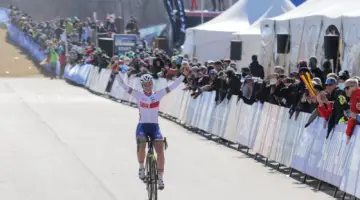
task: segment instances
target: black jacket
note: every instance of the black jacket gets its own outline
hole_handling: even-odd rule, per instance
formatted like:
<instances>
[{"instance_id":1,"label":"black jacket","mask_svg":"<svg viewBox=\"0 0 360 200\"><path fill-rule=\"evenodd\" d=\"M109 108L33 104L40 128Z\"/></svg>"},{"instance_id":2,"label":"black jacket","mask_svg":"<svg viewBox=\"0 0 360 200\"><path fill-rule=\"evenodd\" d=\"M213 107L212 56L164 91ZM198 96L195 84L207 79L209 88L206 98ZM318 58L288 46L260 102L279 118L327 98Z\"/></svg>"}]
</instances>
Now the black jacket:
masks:
<instances>
[{"instance_id":1,"label":"black jacket","mask_svg":"<svg viewBox=\"0 0 360 200\"><path fill-rule=\"evenodd\" d=\"M337 88L336 89L332 94L330 98L330 101L334 101L333 109L329 118L328 123L327 138L328 138L331 132L335 127L338 123L340 119L344 117L345 120L348 120L344 113L344 112L350 108L349 103L348 105L349 99L346 95L345 92Z\"/></svg>"},{"instance_id":2,"label":"black jacket","mask_svg":"<svg viewBox=\"0 0 360 200\"><path fill-rule=\"evenodd\" d=\"M323 71L320 70L322 69L320 69L316 67L317 68L314 68L310 69L311 72L314 77L317 77L321 79L322 83L325 83L325 77Z\"/></svg>"},{"instance_id":3,"label":"black jacket","mask_svg":"<svg viewBox=\"0 0 360 200\"><path fill-rule=\"evenodd\" d=\"M262 66L257 62L259 61L254 61L250 64L249 69L250 67L250 71L252 75L252 76L257 77L261 77L259 78L264 79L264 70L263 66Z\"/></svg>"}]
</instances>

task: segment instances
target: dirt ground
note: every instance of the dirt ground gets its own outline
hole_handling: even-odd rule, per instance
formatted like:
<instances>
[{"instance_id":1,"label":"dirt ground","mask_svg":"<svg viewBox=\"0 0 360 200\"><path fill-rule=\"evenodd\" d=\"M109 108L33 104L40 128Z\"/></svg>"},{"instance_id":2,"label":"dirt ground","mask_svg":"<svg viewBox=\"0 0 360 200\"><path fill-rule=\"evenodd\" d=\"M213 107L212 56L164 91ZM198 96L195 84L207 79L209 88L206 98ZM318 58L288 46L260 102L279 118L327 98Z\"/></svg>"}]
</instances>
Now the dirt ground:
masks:
<instances>
[{"instance_id":1,"label":"dirt ground","mask_svg":"<svg viewBox=\"0 0 360 200\"><path fill-rule=\"evenodd\" d=\"M37 67L36 66L33 62L30 57L29 57L19 49L15 46L7 42L6 37L6 30L0 28L0 77L23 77L40 76L41 74Z\"/></svg>"}]
</instances>

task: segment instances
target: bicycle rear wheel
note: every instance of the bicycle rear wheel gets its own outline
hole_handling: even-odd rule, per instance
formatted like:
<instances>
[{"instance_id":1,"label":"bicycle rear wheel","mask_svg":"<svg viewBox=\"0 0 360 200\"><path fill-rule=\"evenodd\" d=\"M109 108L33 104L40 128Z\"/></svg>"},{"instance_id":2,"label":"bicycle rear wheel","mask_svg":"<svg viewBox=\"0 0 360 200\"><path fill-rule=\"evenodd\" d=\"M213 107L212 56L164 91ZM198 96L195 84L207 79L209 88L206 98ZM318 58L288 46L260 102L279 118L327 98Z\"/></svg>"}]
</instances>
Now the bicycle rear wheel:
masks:
<instances>
[{"instance_id":1,"label":"bicycle rear wheel","mask_svg":"<svg viewBox=\"0 0 360 200\"><path fill-rule=\"evenodd\" d=\"M154 158L148 158L147 172L147 184L148 196L149 200L157 200L157 189L158 191L157 184L157 170L156 159Z\"/></svg>"}]
</instances>

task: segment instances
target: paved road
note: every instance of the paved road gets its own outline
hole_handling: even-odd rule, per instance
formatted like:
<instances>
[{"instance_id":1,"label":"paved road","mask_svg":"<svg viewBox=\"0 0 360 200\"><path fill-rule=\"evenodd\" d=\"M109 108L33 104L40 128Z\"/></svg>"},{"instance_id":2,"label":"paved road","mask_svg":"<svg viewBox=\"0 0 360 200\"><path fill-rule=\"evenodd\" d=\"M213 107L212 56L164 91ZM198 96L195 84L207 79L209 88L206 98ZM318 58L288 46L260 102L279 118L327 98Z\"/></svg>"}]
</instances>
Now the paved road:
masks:
<instances>
[{"instance_id":1,"label":"paved road","mask_svg":"<svg viewBox=\"0 0 360 200\"><path fill-rule=\"evenodd\" d=\"M11 200L146 200L145 186L137 179L138 166L135 155L136 150L134 132L137 122L138 114L136 109L96 96L81 88L70 86L61 80L52 81L42 78L17 79L0 79L0 160L0 199ZM217 144L189 132L174 123L161 119L161 128L168 138L170 147L166 152L167 160L165 179L167 188L160 193L160 199L166 200L203 199L209 200L230 199L244 199L309 200L333 199L322 192L315 192L310 188L298 184L292 179L283 174L277 173L270 173L269 169L240 153Z\"/></svg>"}]
</instances>

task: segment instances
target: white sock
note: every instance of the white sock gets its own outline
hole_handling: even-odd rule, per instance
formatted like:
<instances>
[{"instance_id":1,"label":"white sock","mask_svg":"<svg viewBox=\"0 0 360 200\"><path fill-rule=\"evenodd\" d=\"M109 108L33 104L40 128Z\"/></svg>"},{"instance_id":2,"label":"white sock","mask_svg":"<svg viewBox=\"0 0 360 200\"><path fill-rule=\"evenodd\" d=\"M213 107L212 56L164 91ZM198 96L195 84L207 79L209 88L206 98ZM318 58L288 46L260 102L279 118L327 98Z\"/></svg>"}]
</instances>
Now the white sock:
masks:
<instances>
[{"instance_id":1,"label":"white sock","mask_svg":"<svg viewBox=\"0 0 360 200\"><path fill-rule=\"evenodd\" d=\"M144 169L144 163L139 163L139 167L140 169Z\"/></svg>"},{"instance_id":2,"label":"white sock","mask_svg":"<svg viewBox=\"0 0 360 200\"><path fill-rule=\"evenodd\" d=\"M158 178L162 180L163 180L163 178L164 172L159 170L158 171Z\"/></svg>"}]
</instances>

